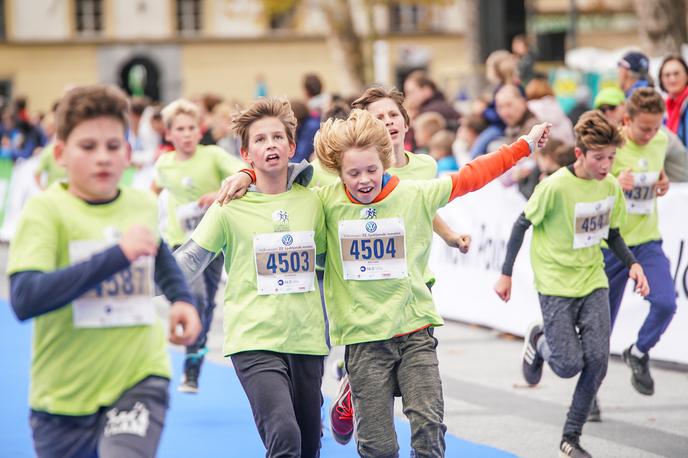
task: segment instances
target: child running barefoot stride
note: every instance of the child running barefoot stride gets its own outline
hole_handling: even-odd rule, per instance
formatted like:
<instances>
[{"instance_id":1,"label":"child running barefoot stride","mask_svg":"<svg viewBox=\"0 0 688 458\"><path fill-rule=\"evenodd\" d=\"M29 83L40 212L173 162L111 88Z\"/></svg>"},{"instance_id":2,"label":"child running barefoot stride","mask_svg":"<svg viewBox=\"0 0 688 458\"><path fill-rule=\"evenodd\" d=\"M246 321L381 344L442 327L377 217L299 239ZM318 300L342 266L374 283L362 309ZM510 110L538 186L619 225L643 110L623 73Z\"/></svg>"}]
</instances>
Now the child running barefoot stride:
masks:
<instances>
[{"instance_id":1,"label":"child running barefoot stride","mask_svg":"<svg viewBox=\"0 0 688 458\"><path fill-rule=\"evenodd\" d=\"M544 324L533 323L526 333L522 367L524 379L531 385L537 385L542 377L543 361L547 361L554 372L560 377L570 378L580 374L564 426L559 455L563 457L585 458L592 456L580 446L580 436L594 398L607 370L610 326L608 283L600 243L605 239L610 248L629 270L629 277L636 281L636 291L644 297L650 292L642 269L620 235L619 229L627 215L622 191L616 179L610 174L616 150L623 142L616 128L609 124L600 112L590 111L583 115L575 127L577 162L559 170L538 184L525 209L514 225L508 245L502 273L494 288L500 298L507 302L511 296L511 278L514 262L523 241L525 231L532 225L534 229L531 247L531 261Z\"/></svg>"}]
</instances>

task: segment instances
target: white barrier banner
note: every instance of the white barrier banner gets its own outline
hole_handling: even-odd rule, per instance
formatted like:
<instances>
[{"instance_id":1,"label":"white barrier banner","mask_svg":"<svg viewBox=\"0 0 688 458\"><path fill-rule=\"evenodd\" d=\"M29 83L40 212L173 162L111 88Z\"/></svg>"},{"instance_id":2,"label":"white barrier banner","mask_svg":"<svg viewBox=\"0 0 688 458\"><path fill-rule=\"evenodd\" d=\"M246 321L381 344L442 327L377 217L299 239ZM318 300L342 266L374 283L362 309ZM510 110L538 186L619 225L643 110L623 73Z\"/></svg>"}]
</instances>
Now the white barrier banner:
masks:
<instances>
[{"instance_id":1,"label":"white barrier banner","mask_svg":"<svg viewBox=\"0 0 688 458\"><path fill-rule=\"evenodd\" d=\"M522 336L530 322L541 317L530 262L530 242L532 229L528 231L514 268L511 300L507 303L502 302L493 291L493 286L500 273L507 243L513 224L525 206L525 200L515 187L505 188L498 182L494 182L479 191L459 198L440 211L441 215L454 230L472 234L472 246L468 254L463 255L456 249L450 248L435 234L429 265L437 278L433 293L438 310L446 318L484 325L513 334ZM678 297L678 309L671 324L651 353L653 359L677 362L688 364L688 263L688 227L684 219L688 209L688 184L672 184L669 193L658 200L660 227L663 237L663 248L669 259ZM629 281L611 339L611 353L620 354L623 349L634 342L649 309L649 303L631 291L633 281Z\"/></svg>"}]
</instances>

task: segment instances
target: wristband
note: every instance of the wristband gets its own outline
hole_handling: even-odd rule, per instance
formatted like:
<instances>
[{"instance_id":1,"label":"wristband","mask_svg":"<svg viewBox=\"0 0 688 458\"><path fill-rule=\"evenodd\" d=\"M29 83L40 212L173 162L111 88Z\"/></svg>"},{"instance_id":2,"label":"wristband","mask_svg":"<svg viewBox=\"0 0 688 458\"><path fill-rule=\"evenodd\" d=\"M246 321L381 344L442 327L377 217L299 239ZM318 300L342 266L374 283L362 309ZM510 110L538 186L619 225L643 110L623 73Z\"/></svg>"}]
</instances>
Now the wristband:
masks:
<instances>
[{"instance_id":1,"label":"wristband","mask_svg":"<svg viewBox=\"0 0 688 458\"><path fill-rule=\"evenodd\" d=\"M254 172L254 170L245 168L246 169L242 169L238 172L242 172L247 174L251 179L251 184L255 184L256 180L255 170Z\"/></svg>"}]
</instances>

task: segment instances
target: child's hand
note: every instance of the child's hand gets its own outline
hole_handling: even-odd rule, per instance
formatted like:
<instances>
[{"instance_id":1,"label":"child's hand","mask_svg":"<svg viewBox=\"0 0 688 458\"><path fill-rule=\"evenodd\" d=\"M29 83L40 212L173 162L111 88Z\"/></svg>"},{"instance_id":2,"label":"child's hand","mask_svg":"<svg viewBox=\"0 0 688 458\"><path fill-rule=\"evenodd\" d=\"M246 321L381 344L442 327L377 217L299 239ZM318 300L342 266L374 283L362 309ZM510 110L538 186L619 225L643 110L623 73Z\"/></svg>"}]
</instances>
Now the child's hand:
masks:
<instances>
[{"instance_id":1,"label":"child's hand","mask_svg":"<svg viewBox=\"0 0 688 458\"><path fill-rule=\"evenodd\" d=\"M239 172L223 180L221 187L217 195L216 201L221 205L227 204L232 200L237 199L243 196L252 182L251 178L249 177L247 173Z\"/></svg>"},{"instance_id":2,"label":"child's hand","mask_svg":"<svg viewBox=\"0 0 688 458\"><path fill-rule=\"evenodd\" d=\"M505 275L501 274L494 286L494 290L499 297L505 302L508 302L510 299L512 284L512 280L510 276Z\"/></svg>"},{"instance_id":3,"label":"child's hand","mask_svg":"<svg viewBox=\"0 0 688 458\"><path fill-rule=\"evenodd\" d=\"M617 178L619 183L624 191L632 191L634 184L634 177L632 172L630 168L621 172L620 172Z\"/></svg>"},{"instance_id":4,"label":"child's hand","mask_svg":"<svg viewBox=\"0 0 688 458\"><path fill-rule=\"evenodd\" d=\"M660 173L658 181L655 185L656 195L659 197L666 195L669 189L669 179L663 169Z\"/></svg>"},{"instance_id":5,"label":"child's hand","mask_svg":"<svg viewBox=\"0 0 688 458\"><path fill-rule=\"evenodd\" d=\"M199 198L198 202L198 206L201 208L206 209L210 207L216 200L219 193L213 192L204 195Z\"/></svg>"},{"instance_id":6,"label":"child's hand","mask_svg":"<svg viewBox=\"0 0 688 458\"><path fill-rule=\"evenodd\" d=\"M645 297L649 294L650 290L648 282L643 270L639 263L634 263L631 267L629 271L629 278L633 279L636 282L635 289L636 292L643 297Z\"/></svg>"},{"instance_id":7,"label":"child's hand","mask_svg":"<svg viewBox=\"0 0 688 458\"><path fill-rule=\"evenodd\" d=\"M154 256L157 254L158 244L151 231L146 227L142 225L133 225L126 231L119 241L119 245L128 260L132 262L141 257L146 256Z\"/></svg>"},{"instance_id":8,"label":"child's hand","mask_svg":"<svg viewBox=\"0 0 688 458\"><path fill-rule=\"evenodd\" d=\"M201 330L201 323L195 307L191 304L187 302L177 301L172 304L170 309L169 326L169 341L174 344L188 346L195 343Z\"/></svg>"},{"instance_id":9,"label":"child's hand","mask_svg":"<svg viewBox=\"0 0 688 458\"><path fill-rule=\"evenodd\" d=\"M472 239L469 234L459 234L454 240L452 244L455 248L458 248L461 253L465 254L469 251Z\"/></svg>"},{"instance_id":10,"label":"child's hand","mask_svg":"<svg viewBox=\"0 0 688 458\"><path fill-rule=\"evenodd\" d=\"M543 122L532 127L531 131L527 135L532 141L536 148L541 148L545 145L549 138L551 126L553 126L547 122Z\"/></svg>"}]
</instances>

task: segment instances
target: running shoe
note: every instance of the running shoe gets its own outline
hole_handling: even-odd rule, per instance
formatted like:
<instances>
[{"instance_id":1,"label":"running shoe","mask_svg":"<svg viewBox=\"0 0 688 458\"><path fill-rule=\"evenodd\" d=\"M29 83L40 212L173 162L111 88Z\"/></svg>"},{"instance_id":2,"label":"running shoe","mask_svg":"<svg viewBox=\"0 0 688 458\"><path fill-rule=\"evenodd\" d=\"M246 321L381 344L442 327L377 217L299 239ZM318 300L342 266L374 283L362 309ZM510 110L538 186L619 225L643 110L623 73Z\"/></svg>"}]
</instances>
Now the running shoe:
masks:
<instances>
[{"instance_id":1,"label":"running shoe","mask_svg":"<svg viewBox=\"0 0 688 458\"><path fill-rule=\"evenodd\" d=\"M330 410L330 423L333 436L337 442L343 445L347 444L352 438L354 429L353 414L354 411L351 398L351 391L347 374L346 373L340 381L339 390Z\"/></svg>"},{"instance_id":2,"label":"running shoe","mask_svg":"<svg viewBox=\"0 0 688 458\"><path fill-rule=\"evenodd\" d=\"M559 451L559 458L592 458L591 454L589 453L580 446L579 440L580 439L568 436L564 436L560 444Z\"/></svg>"},{"instance_id":3,"label":"running shoe","mask_svg":"<svg viewBox=\"0 0 688 458\"><path fill-rule=\"evenodd\" d=\"M602 421L601 416L601 411L599 407L599 404L597 396L595 396L592 403L590 411L588 415L587 420L589 422L600 422Z\"/></svg>"},{"instance_id":4,"label":"running shoe","mask_svg":"<svg viewBox=\"0 0 688 458\"><path fill-rule=\"evenodd\" d=\"M537 385L540 381L542 376L544 359L538 354L536 344L539 337L543 335L542 322L534 322L529 327L524 338L524 344L522 358L522 369L523 377L529 385Z\"/></svg>"},{"instance_id":5,"label":"running shoe","mask_svg":"<svg viewBox=\"0 0 688 458\"><path fill-rule=\"evenodd\" d=\"M631 368L632 372L631 382L636 391L644 395L654 395L654 383L649 370L649 355L645 354L641 359L631 353L632 346L623 351L622 355L625 363Z\"/></svg>"},{"instance_id":6,"label":"running shoe","mask_svg":"<svg viewBox=\"0 0 688 458\"><path fill-rule=\"evenodd\" d=\"M203 358L199 358L194 354L192 355L187 355L184 365L184 369L180 385L178 387L179 392L194 394L198 393L199 388L198 379L199 381L200 370Z\"/></svg>"}]
</instances>

